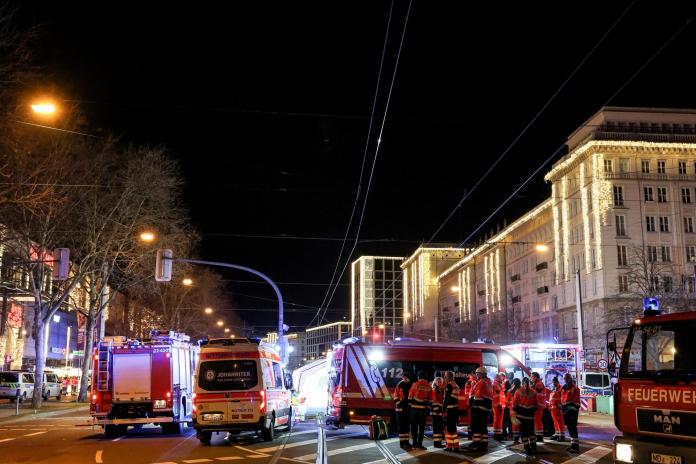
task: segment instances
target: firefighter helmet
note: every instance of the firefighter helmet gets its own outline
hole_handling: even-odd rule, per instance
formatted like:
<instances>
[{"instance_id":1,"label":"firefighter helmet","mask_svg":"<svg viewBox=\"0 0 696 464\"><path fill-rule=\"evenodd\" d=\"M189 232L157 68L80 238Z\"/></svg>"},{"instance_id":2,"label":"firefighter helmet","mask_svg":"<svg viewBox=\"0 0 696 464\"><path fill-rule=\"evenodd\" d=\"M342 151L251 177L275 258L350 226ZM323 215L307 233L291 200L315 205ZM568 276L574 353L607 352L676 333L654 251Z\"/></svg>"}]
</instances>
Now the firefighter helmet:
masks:
<instances>
[{"instance_id":1,"label":"firefighter helmet","mask_svg":"<svg viewBox=\"0 0 696 464\"><path fill-rule=\"evenodd\" d=\"M485 367L481 366L482 367L478 367L475 372L476 374L480 374L487 375L487 371Z\"/></svg>"}]
</instances>

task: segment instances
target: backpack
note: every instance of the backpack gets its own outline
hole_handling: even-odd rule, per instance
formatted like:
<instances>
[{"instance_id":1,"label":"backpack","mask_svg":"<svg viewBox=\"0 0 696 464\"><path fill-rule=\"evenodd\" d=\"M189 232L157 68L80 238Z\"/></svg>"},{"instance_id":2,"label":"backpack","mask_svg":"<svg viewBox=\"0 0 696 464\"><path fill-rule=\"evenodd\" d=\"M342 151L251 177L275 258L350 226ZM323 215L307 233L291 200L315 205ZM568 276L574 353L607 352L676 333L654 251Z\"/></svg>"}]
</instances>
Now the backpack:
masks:
<instances>
[{"instance_id":1,"label":"backpack","mask_svg":"<svg viewBox=\"0 0 696 464\"><path fill-rule=\"evenodd\" d=\"M374 440L382 440L388 438L388 430L386 421L382 417L373 415L370 419L369 424L369 439Z\"/></svg>"}]
</instances>

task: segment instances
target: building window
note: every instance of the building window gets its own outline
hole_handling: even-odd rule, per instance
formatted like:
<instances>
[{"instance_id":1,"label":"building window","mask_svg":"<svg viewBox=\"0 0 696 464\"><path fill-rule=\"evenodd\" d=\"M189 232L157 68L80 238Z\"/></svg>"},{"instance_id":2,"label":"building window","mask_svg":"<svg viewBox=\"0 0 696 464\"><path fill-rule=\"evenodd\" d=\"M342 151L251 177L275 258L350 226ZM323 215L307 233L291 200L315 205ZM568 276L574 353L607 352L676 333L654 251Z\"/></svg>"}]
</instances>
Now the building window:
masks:
<instances>
[{"instance_id":1,"label":"building window","mask_svg":"<svg viewBox=\"0 0 696 464\"><path fill-rule=\"evenodd\" d=\"M613 167L612 160L610 159L605 159L604 162L604 172L607 173L612 173L613 171Z\"/></svg>"},{"instance_id":2,"label":"building window","mask_svg":"<svg viewBox=\"0 0 696 464\"><path fill-rule=\"evenodd\" d=\"M663 276L663 288L666 293L672 292L673 288L673 280L671 276Z\"/></svg>"},{"instance_id":3,"label":"building window","mask_svg":"<svg viewBox=\"0 0 696 464\"><path fill-rule=\"evenodd\" d=\"M694 276L688 276L685 278L685 282L687 290L689 293L693 293L694 291Z\"/></svg>"},{"instance_id":4,"label":"building window","mask_svg":"<svg viewBox=\"0 0 696 464\"><path fill-rule=\"evenodd\" d=\"M651 281L652 281L650 289L651 293L652 292L658 291L656 290L659 289L659 276L652 276Z\"/></svg>"},{"instance_id":5,"label":"building window","mask_svg":"<svg viewBox=\"0 0 696 464\"><path fill-rule=\"evenodd\" d=\"M631 172L630 171L630 160L627 158L621 158L619 161L619 168L620 172L625 173Z\"/></svg>"},{"instance_id":6,"label":"building window","mask_svg":"<svg viewBox=\"0 0 696 464\"><path fill-rule=\"evenodd\" d=\"M663 232L670 232L669 225L669 217L667 216L661 216L659 219L660 227L660 231Z\"/></svg>"},{"instance_id":7,"label":"building window","mask_svg":"<svg viewBox=\"0 0 696 464\"><path fill-rule=\"evenodd\" d=\"M655 217L651 216L646 216L646 228L647 232L654 232L656 231L655 226Z\"/></svg>"},{"instance_id":8,"label":"building window","mask_svg":"<svg viewBox=\"0 0 696 464\"><path fill-rule=\"evenodd\" d=\"M693 218L691 217L685 217L683 218L684 226L684 232L687 233L693 233L694 231L693 222Z\"/></svg>"},{"instance_id":9,"label":"building window","mask_svg":"<svg viewBox=\"0 0 696 464\"><path fill-rule=\"evenodd\" d=\"M618 278L619 287L619 291L620 293L624 293L628 292L628 276L624 275L620 275Z\"/></svg>"},{"instance_id":10,"label":"building window","mask_svg":"<svg viewBox=\"0 0 696 464\"><path fill-rule=\"evenodd\" d=\"M623 245L617 245L617 250L618 266L627 266L628 263L627 258L627 247Z\"/></svg>"},{"instance_id":11,"label":"building window","mask_svg":"<svg viewBox=\"0 0 696 464\"><path fill-rule=\"evenodd\" d=\"M623 190L622 186L616 186L616 184L613 188L614 204L614 206L624 206L623 194Z\"/></svg>"},{"instance_id":12,"label":"building window","mask_svg":"<svg viewBox=\"0 0 696 464\"><path fill-rule=\"evenodd\" d=\"M671 262L671 248L668 246L661 246L661 257L663 262Z\"/></svg>"},{"instance_id":13,"label":"building window","mask_svg":"<svg viewBox=\"0 0 696 464\"><path fill-rule=\"evenodd\" d=\"M650 161L648 160L641 160L641 172L646 174L650 172ZM696 165L695 168L696 170Z\"/></svg>"},{"instance_id":14,"label":"building window","mask_svg":"<svg viewBox=\"0 0 696 464\"><path fill-rule=\"evenodd\" d=\"M679 174L687 174L687 165L686 161L680 161L679 160L678 165Z\"/></svg>"},{"instance_id":15,"label":"building window","mask_svg":"<svg viewBox=\"0 0 696 464\"><path fill-rule=\"evenodd\" d=\"M658 160L657 163L657 173L660 174L665 174L666 172L666 162L663 160Z\"/></svg>"},{"instance_id":16,"label":"building window","mask_svg":"<svg viewBox=\"0 0 696 464\"><path fill-rule=\"evenodd\" d=\"M686 249L686 258L687 262L696 262L696 246L687 246Z\"/></svg>"},{"instance_id":17,"label":"building window","mask_svg":"<svg viewBox=\"0 0 696 464\"><path fill-rule=\"evenodd\" d=\"M657 247L655 246L648 245L647 248L647 256L648 262L657 262Z\"/></svg>"},{"instance_id":18,"label":"building window","mask_svg":"<svg viewBox=\"0 0 696 464\"><path fill-rule=\"evenodd\" d=\"M691 194L691 189L689 188L682 188L681 190L682 198L682 202L687 204L691 203L691 197L690 192Z\"/></svg>"},{"instance_id":19,"label":"building window","mask_svg":"<svg viewBox=\"0 0 696 464\"><path fill-rule=\"evenodd\" d=\"M667 191L666 187L657 187L658 201L660 203L666 203L667 201Z\"/></svg>"},{"instance_id":20,"label":"building window","mask_svg":"<svg viewBox=\"0 0 696 464\"><path fill-rule=\"evenodd\" d=\"M654 200L653 191L653 188L651 187L644 187L644 201L649 202L655 201Z\"/></svg>"},{"instance_id":21,"label":"building window","mask_svg":"<svg viewBox=\"0 0 696 464\"><path fill-rule=\"evenodd\" d=\"M616 232L617 236L626 236L625 220L625 216L623 215L617 215L615 216L616 220Z\"/></svg>"}]
</instances>

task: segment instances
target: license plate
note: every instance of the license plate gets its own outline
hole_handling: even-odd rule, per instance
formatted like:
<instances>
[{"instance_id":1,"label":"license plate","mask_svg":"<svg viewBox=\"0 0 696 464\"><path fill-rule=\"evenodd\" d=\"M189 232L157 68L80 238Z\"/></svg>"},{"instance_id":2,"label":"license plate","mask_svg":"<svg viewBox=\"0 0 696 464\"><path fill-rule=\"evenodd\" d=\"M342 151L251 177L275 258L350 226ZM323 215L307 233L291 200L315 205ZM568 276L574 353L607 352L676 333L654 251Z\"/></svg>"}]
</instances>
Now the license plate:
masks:
<instances>
[{"instance_id":1,"label":"license plate","mask_svg":"<svg viewBox=\"0 0 696 464\"><path fill-rule=\"evenodd\" d=\"M214 414L203 414L203 420L210 421L222 421L223 419L223 414L216 413Z\"/></svg>"},{"instance_id":2,"label":"license plate","mask_svg":"<svg viewBox=\"0 0 696 464\"><path fill-rule=\"evenodd\" d=\"M664 454L656 453L651 453L651 463L658 464L684 464L681 456L668 455Z\"/></svg>"}]
</instances>

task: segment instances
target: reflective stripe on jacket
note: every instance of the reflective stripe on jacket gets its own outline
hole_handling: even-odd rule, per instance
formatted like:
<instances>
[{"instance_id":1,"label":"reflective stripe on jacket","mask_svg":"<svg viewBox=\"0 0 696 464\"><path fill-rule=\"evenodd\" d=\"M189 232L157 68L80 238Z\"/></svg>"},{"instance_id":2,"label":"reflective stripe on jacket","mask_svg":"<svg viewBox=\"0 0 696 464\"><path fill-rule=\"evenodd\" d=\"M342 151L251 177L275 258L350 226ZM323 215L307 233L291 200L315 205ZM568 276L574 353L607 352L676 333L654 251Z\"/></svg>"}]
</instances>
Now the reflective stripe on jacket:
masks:
<instances>
[{"instance_id":1,"label":"reflective stripe on jacket","mask_svg":"<svg viewBox=\"0 0 696 464\"><path fill-rule=\"evenodd\" d=\"M410 406L411 408L422 409L429 407L432 389L429 383L424 379L419 379L416 383L412 385L408 395Z\"/></svg>"},{"instance_id":2,"label":"reflective stripe on jacket","mask_svg":"<svg viewBox=\"0 0 696 464\"><path fill-rule=\"evenodd\" d=\"M516 390L513 400L513 406L517 417L525 419L534 419L534 414L537 408L537 393L532 389L526 389L523 387Z\"/></svg>"},{"instance_id":3,"label":"reflective stripe on jacket","mask_svg":"<svg viewBox=\"0 0 696 464\"><path fill-rule=\"evenodd\" d=\"M446 409L454 408L458 408L458 399L460 391L459 387L454 381L450 381L445 387L444 400L444 404Z\"/></svg>"}]
</instances>

